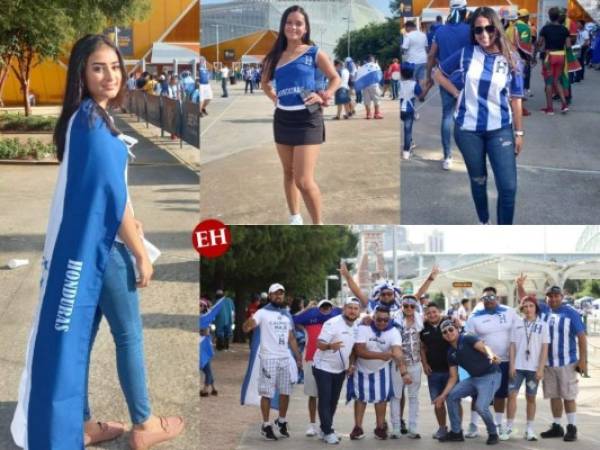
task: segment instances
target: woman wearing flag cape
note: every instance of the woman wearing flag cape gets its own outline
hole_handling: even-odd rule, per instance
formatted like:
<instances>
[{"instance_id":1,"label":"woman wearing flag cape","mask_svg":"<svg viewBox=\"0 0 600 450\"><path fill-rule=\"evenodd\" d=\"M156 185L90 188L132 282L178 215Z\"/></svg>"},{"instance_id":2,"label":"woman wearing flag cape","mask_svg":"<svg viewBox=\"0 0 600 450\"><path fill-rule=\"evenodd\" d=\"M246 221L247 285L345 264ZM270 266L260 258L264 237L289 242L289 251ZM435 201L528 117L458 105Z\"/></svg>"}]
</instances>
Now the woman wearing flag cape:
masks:
<instances>
[{"instance_id":1,"label":"woman wearing flag cape","mask_svg":"<svg viewBox=\"0 0 600 450\"><path fill-rule=\"evenodd\" d=\"M308 16L304 9L299 6L292 6L285 10L281 19L278 37L273 47L264 60L263 65L262 86L265 93L276 105L274 116L274 138L284 174L284 188L290 216L288 221L292 225L302 225L303 221L300 211L300 198L301 194L314 225L322 223L320 190L314 179L314 173L321 145L325 140L325 131L321 106L327 106L340 84L340 78L327 55L311 43L310 36L310 25ZM321 71L329 81L327 90L317 92L316 79L317 69Z\"/></svg>"},{"instance_id":2,"label":"woman wearing flag cape","mask_svg":"<svg viewBox=\"0 0 600 450\"><path fill-rule=\"evenodd\" d=\"M98 422L92 419L88 402L88 383L90 354L102 315L107 318L116 345L118 375L134 425L128 442L133 450L143 450L182 432L183 422L180 417L156 417L151 412L145 376L142 327L136 287L148 286L153 269L142 239L140 223L135 220L128 194L126 175L128 148L136 140L123 135L115 126L107 111L108 107L121 104L126 80L125 66L121 55L112 42L102 35L89 35L80 39L74 46L70 57L63 108L57 123L54 136L60 166L57 184L51 208L43 255L40 301L28 342L25 365L19 389L19 400L11 426L14 442L27 450L72 450L119 437L124 431L124 424L117 422ZM138 273L137 286L135 268Z\"/></svg>"}]
</instances>

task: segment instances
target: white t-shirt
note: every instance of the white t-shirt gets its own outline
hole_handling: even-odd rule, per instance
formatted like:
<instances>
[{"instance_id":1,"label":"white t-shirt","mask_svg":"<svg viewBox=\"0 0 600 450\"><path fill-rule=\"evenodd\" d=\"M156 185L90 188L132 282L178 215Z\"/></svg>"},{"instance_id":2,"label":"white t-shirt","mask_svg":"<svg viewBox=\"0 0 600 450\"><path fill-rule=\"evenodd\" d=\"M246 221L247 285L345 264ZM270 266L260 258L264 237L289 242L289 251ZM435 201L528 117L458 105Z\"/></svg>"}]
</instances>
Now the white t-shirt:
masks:
<instances>
[{"instance_id":1,"label":"white t-shirt","mask_svg":"<svg viewBox=\"0 0 600 450\"><path fill-rule=\"evenodd\" d=\"M588 31L584 29L578 31L576 42L576 45L580 45L580 46L584 44L586 40L588 41L588 45L589 45L590 35Z\"/></svg>"},{"instance_id":2,"label":"white t-shirt","mask_svg":"<svg viewBox=\"0 0 600 450\"><path fill-rule=\"evenodd\" d=\"M271 359L288 358L290 354L288 346L289 333L293 328L293 324L289 317L281 312L270 310L260 309L252 316L260 328L260 343L259 356L263 359Z\"/></svg>"},{"instance_id":3,"label":"white t-shirt","mask_svg":"<svg viewBox=\"0 0 600 450\"><path fill-rule=\"evenodd\" d=\"M406 61L413 64L423 64L427 62L427 50L428 42L426 34L417 30L415 30L405 34L402 45L402 49L407 50L406 55Z\"/></svg>"},{"instance_id":4,"label":"white t-shirt","mask_svg":"<svg viewBox=\"0 0 600 450\"><path fill-rule=\"evenodd\" d=\"M223 78L227 78L229 75L229 71L228 67L224 66L223 66L221 70L221 74Z\"/></svg>"},{"instance_id":5,"label":"white t-shirt","mask_svg":"<svg viewBox=\"0 0 600 450\"><path fill-rule=\"evenodd\" d=\"M358 328L358 336L355 343L362 343L366 344L366 349L375 352L386 352L391 351L392 346L397 346L401 347L402 343L401 335L395 327L381 333L378 337L369 325L360 325ZM390 362L379 359L364 359L359 357L357 360L357 369L361 372L366 374L375 373Z\"/></svg>"},{"instance_id":6,"label":"white t-shirt","mask_svg":"<svg viewBox=\"0 0 600 450\"><path fill-rule=\"evenodd\" d=\"M548 323L539 317L533 322L525 322L523 318L517 318L514 323L511 332L511 342L514 342L516 346L515 359L515 368L519 370L537 371L538 367L541 350L544 343L549 344L550 340L549 328ZM526 352L529 348L529 353L528 358ZM526 337L529 336L529 345Z\"/></svg>"},{"instance_id":7,"label":"white t-shirt","mask_svg":"<svg viewBox=\"0 0 600 450\"><path fill-rule=\"evenodd\" d=\"M496 312L491 314L487 312L484 308L473 312L465 324L465 330L470 333L474 334L484 341L502 361L509 361L509 349L511 332L513 325L518 318L514 309L504 305L498 305Z\"/></svg>"},{"instance_id":8,"label":"white t-shirt","mask_svg":"<svg viewBox=\"0 0 600 450\"><path fill-rule=\"evenodd\" d=\"M332 373L341 373L349 367L349 358L358 334L358 320L351 325L348 324L341 314L324 322L323 326L317 340L328 343L343 342L343 346L338 351L330 350L323 351L317 348L313 360L314 367Z\"/></svg>"},{"instance_id":9,"label":"white t-shirt","mask_svg":"<svg viewBox=\"0 0 600 450\"><path fill-rule=\"evenodd\" d=\"M341 83L339 87L342 88L349 89L349 81L350 75L349 71L345 68L343 68L342 67L340 76L341 80Z\"/></svg>"}]
</instances>

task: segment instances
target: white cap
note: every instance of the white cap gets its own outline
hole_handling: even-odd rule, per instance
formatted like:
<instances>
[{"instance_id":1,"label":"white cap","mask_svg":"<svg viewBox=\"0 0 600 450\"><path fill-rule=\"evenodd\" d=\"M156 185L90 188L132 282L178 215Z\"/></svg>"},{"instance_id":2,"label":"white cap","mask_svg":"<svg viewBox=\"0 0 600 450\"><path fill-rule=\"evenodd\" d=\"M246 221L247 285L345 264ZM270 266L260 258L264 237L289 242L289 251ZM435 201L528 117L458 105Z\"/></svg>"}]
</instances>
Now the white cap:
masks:
<instances>
[{"instance_id":1,"label":"white cap","mask_svg":"<svg viewBox=\"0 0 600 450\"><path fill-rule=\"evenodd\" d=\"M267 299L268 297L268 296L267 292L262 292L261 294L261 298L263 299Z\"/></svg>"},{"instance_id":2,"label":"white cap","mask_svg":"<svg viewBox=\"0 0 600 450\"><path fill-rule=\"evenodd\" d=\"M269 288L268 293L270 294L279 290L281 290L285 292L285 288L281 284L277 283L273 283Z\"/></svg>"},{"instance_id":3,"label":"white cap","mask_svg":"<svg viewBox=\"0 0 600 450\"><path fill-rule=\"evenodd\" d=\"M458 9L465 8L467 5L467 1L465 0L450 0L449 5L450 8L453 9Z\"/></svg>"},{"instance_id":4,"label":"white cap","mask_svg":"<svg viewBox=\"0 0 600 450\"><path fill-rule=\"evenodd\" d=\"M326 299L322 299L322 300L318 302L317 307L320 308L324 305L327 304L331 306L333 306L333 304L330 300Z\"/></svg>"},{"instance_id":5,"label":"white cap","mask_svg":"<svg viewBox=\"0 0 600 450\"><path fill-rule=\"evenodd\" d=\"M344 303L345 305L352 304L356 304L360 305L360 300L356 297L350 297L346 299Z\"/></svg>"}]
</instances>

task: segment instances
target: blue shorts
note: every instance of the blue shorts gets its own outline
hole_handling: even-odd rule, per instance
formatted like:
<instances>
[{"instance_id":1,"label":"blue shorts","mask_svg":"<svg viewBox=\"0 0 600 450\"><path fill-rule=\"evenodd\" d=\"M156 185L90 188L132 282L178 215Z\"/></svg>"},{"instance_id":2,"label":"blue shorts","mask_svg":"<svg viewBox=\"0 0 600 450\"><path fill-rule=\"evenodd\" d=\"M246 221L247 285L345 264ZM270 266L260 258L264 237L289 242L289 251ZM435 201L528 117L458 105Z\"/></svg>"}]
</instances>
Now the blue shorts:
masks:
<instances>
[{"instance_id":1,"label":"blue shorts","mask_svg":"<svg viewBox=\"0 0 600 450\"><path fill-rule=\"evenodd\" d=\"M449 372L432 372L427 378L430 397L431 401L432 401L436 398L442 393L445 388L449 378Z\"/></svg>"},{"instance_id":2,"label":"blue shorts","mask_svg":"<svg viewBox=\"0 0 600 450\"><path fill-rule=\"evenodd\" d=\"M509 362L501 362L499 366L501 373L501 382L500 386L494 395L494 399L503 399L508 397L508 393L509 371Z\"/></svg>"},{"instance_id":3,"label":"blue shorts","mask_svg":"<svg viewBox=\"0 0 600 450\"><path fill-rule=\"evenodd\" d=\"M526 395L531 396L536 396L539 383L536 379L536 372L527 370L517 370L515 378L509 382L509 392L519 391L523 381L525 381L526 391Z\"/></svg>"}]
</instances>

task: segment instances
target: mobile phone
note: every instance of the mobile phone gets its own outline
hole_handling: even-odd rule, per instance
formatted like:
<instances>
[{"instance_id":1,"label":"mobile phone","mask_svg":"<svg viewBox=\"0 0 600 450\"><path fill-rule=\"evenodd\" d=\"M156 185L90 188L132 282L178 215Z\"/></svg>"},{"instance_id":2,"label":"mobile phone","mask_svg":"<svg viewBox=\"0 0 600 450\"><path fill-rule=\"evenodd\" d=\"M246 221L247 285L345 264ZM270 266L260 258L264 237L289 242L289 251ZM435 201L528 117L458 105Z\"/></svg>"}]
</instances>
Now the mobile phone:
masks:
<instances>
[{"instance_id":1,"label":"mobile phone","mask_svg":"<svg viewBox=\"0 0 600 450\"><path fill-rule=\"evenodd\" d=\"M321 106L319 105L321 104L314 103L316 104L306 105L306 107L310 113L313 113L319 110ZM307 98L310 97L313 92L309 90L305 89L304 88L301 95L303 100L306 101Z\"/></svg>"}]
</instances>

